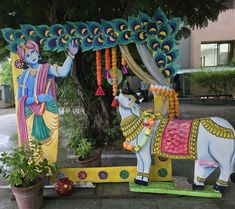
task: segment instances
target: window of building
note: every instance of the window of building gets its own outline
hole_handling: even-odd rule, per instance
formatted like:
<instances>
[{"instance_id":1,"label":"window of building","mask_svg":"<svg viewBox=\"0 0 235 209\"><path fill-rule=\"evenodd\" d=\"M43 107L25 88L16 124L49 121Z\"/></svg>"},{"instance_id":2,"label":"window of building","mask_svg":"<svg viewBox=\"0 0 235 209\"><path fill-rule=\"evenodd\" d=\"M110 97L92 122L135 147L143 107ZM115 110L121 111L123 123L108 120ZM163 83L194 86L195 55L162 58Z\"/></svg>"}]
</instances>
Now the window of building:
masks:
<instances>
[{"instance_id":1,"label":"window of building","mask_svg":"<svg viewBox=\"0 0 235 209\"><path fill-rule=\"evenodd\" d=\"M234 9L235 7L235 0L228 0L224 3L225 5L228 9Z\"/></svg>"},{"instance_id":2,"label":"window of building","mask_svg":"<svg viewBox=\"0 0 235 209\"><path fill-rule=\"evenodd\" d=\"M226 65L229 61L231 58L231 43L210 43L206 44L201 44L201 66L205 67L206 66L217 66Z\"/></svg>"}]
</instances>

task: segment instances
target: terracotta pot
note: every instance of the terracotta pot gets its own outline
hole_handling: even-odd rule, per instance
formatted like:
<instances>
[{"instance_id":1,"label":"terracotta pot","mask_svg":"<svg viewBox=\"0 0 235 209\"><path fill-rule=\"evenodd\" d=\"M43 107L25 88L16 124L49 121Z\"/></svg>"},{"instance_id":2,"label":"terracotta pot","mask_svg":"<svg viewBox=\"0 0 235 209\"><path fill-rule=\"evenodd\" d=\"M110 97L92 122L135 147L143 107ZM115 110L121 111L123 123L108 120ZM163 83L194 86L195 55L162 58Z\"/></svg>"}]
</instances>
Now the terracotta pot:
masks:
<instances>
[{"instance_id":1,"label":"terracotta pot","mask_svg":"<svg viewBox=\"0 0 235 209\"><path fill-rule=\"evenodd\" d=\"M44 180L42 179L40 179L40 180L36 185L25 188L18 188L20 187L11 186L13 193L15 196L17 203L19 209L39 209L42 207L43 199Z\"/></svg>"},{"instance_id":2,"label":"terracotta pot","mask_svg":"<svg viewBox=\"0 0 235 209\"><path fill-rule=\"evenodd\" d=\"M73 182L71 180L70 181L68 177L63 177L65 178L60 178L57 182L55 188L55 189L57 193L58 194L62 196L65 196L71 194L71 193L73 189Z\"/></svg>"},{"instance_id":3,"label":"terracotta pot","mask_svg":"<svg viewBox=\"0 0 235 209\"><path fill-rule=\"evenodd\" d=\"M79 158L76 159L77 164L78 162L79 167L83 167L81 168L88 167L101 167L101 150L95 150L91 156L88 160L82 160Z\"/></svg>"}]
</instances>

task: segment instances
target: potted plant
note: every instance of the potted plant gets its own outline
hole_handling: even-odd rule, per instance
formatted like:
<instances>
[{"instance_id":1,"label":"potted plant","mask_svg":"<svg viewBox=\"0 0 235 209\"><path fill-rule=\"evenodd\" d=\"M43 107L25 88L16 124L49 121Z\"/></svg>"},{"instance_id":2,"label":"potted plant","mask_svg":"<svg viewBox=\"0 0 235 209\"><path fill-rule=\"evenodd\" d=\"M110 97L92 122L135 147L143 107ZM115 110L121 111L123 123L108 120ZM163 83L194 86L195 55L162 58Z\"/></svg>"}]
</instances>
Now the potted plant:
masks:
<instances>
[{"instance_id":1,"label":"potted plant","mask_svg":"<svg viewBox=\"0 0 235 209\"><path fill-rule=\"evenodd\" d=\"M78 157L76 160L77 164L78 162L79 167L100 167L101 165L101 150L94 150L94 147L91 141L87 138L83 138L79 139L72 139L68 142L67 146L74 154L74 155Z\"/></svg>"},{"instance_id":2,"label":"potted plant","mask_svg":"<svg viewBox=\"0 0 235 209\"><path fill-rule=\"evenodd\" d=\"M47 159L42 157L42 151L40 145L35 141L30 141L28 145L22 145L19 147L7 152L3 152L0 156L0 161L1 163L0 168L0 172L8 181L11 186L14 196L15 194L16 199L19 209L37 209L41 208L43 200L44 177L48 173L54 173L56 168L56 163L49 164Z\"/></svg>"}]
</instances>

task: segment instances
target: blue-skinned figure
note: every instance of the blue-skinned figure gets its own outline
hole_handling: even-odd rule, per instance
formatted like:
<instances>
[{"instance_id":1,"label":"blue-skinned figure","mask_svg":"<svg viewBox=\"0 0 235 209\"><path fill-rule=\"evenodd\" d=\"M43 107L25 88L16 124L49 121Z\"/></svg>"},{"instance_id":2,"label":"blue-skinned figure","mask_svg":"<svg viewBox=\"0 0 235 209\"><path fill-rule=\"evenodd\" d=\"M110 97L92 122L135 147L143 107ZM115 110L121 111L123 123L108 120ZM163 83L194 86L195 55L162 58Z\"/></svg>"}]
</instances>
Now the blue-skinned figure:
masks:
<instances>
[{"instance_id":1,"label":"blue-skinned figure","mask_svg":"<svg viewBox=\"0 0 235 209\"><path fill-rule=\"evenodd\" d=\"M18 96L18 123L20 134L20 144L27 144L29 140L35 140L41 143L44 156L51 162L55 162L57 158L57 154L59 126L59 116L56 102L54 77L64 77L68 75L72 66L74 58L78 50L74 43L70 43L68 55L62 66L47 64L40 64L39 46L33 41L29 40L24 44L16 49L20 59L26 64L27 68L21 75L19 79Z\"/></svg>"}]
</instances>

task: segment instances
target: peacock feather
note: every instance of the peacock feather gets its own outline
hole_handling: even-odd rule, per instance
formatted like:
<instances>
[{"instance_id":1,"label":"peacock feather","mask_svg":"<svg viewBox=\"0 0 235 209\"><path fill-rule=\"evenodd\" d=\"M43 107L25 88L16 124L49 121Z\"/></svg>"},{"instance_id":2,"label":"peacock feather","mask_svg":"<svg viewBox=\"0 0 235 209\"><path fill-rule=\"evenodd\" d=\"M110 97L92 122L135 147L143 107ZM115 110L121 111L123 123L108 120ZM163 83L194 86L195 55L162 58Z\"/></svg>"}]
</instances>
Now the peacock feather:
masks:
<instances>
[{"instance_id":1,"label":"peacock feather","mask_svg":"<svg viewBox=\"0 0 235 209\"><path fill-rule=\"evenodd\" d=\"M110 48L116 46L118 41L118 36L115 34L111 35L113 36L105 36L104 40L104 44L106 48Z\"/></svg>"},{"instance_id":2,"label":"peacock feather","mask_svg":"<svg viewBox=\"0 0 235 209\"><path fill-rule=\"evenodd\" d=\"M76 36L76 32L75 25L71 22L67 22L64 26L66 33L67 34L70 36Z\"/></svg>"},{"instance_id":3,"label":"peacock feather","mask_svg":"<svg viewBox=\"0 0 235 209\"><path fill-rule=\"evenodd\" d=\"M111 22L109 21L102 20L101 24L104 32L106 34L104 35L110 36L108 35L113 35L115 31L114 32L114 28Z\"/></svg>"},{"instance_id":4,"label":"peacock feather","mask_svg":"<svg viewBox=\"0 0 235 209\"><path fill-rule=\"evenodd\" d=\"M138 17L139 20L143 28L146 29L147 25L152 21L150 17L146 14L142 12L139 12Z\"/></svg>"},{"instance_id":5,"label":"peacock feather","mask_svg":"<svg viewBox=\"0 0 235 209\"><path fill-rule=\"evenodd\" d=\"M36 27L33 26L29 24L23 24L25 25L20 25L22 33L29 39L32 38L32 37L37 35L37 32Z\"/></svg>"},{"instance_id":6,"label":"peacock feather","mask_svg":"<svg viewBox=\"0 0 235 209\"><path fill-rule=\"evenodd\" d=\"M57 50L58 52L63 51L68 48L69 41L70 37L68 34L64 34L66 35L60 36L57 40Z\"/></svg>"},{"instance_id":7,"label":"peacock feather","mask_svg":"<svg viewBox=\"0 0 235 209\"><path fill-rule=\"evenodd\" d=\"M163 40L171 34L171 29L170 24L166 23L167 24L164 24L159 27L157 35L159 39Z\"/></svg>"},{"instance_id":8,"label":"peacock feather","mask_svg":"<svg viewBox=\"0 0 235 209\"><path fill-rule=\"evenodd\" d=\"M19 30L15 30L14 33L14 40L21 39L25 39L25 36L22 31L18 29Z\"/></svg>"},{"instance_id":9,"label":"peacock feather","mask_svg":"<svg viewBox=\"0 0 235 209\"><path fill-rule=\"evenodd\" d=\"M41 36L43 38L48 38L52 36L50 35L52 35L50 31L50 27L46 25L40 25L36 27L37 32L39 36Z\"/></svg>"},{"instance_id":10,"label":"peacock feather","mask_svg":"<svg viewBox=\"0 0 235 209\"><path fill-rule=\"evenodd\" d=\"M58 36L56 37L64 35L65 31L65 29L63 25L59 24L55 24L50 27L50 31L53 37L54 36Z\"/></svg>"},{"instance_id":11,"label":"peacock feather","mask_svg":"<svg viewBox=\"0 0 235 209\"><path fill-rule=\"evenodd\" d=\"M10 28L3 28L5 29L1 29L2 34L5 40L10 43L14 41L15 41L14 34L14 29Z\"/></svg>"},{"instance_id":12,"label":"peacock feather","mask_svg":"<svg viewBox=\"0 0 235 209\"><path fill-rule=\"evenodd\" d=\"M113 22L115 29L116 32L119 33L128 29L128 25L126 21L127 20L121 19L120 18L118 19L113 20Z\"/></svg>"},{"instance_id":13,"label":"peacock feather","mask_svg":"<svg viewBox=\"0 0 235 209\"><path fill-rule=\"evenodd\" d=\"M89 34L84 38L82 40L81 47L83 52L86 51L90 50L91 48L92 50L93 43L93 39L94 37Z\"/></svg>"},{"instance_id":14,"label":"peacock feather","mask_svg":"<svg viewBox=\"0 0 235 209\"><path fill-rule=\"evenodd\" d=\"M19 43L18 40L23 40L32 39L40 46L42 46L44 50L53 51L62 51L67 49L72 41L79 47L81 47L82 51L93 50L99 50L116 46L119 44L125 45L130 43L145 44L152 55L157 64L158 69L163 73L166 78L174 75L178 67L175 63L180 51L176 48L175 37L180 27L180 19L178 18L168 19L165 13L159 8L152 17L140 11L137 17L132 16L128 18L128 22L124 19L119 18L111 21L103 20L100 23L92 21L86 22L68 22L64 25L60 24L55 24L51 26L45 25L34 26L27 24L20 26L20 29L5 28L1 30L4 38L9 44L7 47L10 51L15 52Z\"/></svg>"},{"instance_id":15,"label":"peacock feather","mask_svg":"<svg viewBox=\"0 0 235 209\"><path fill-rule=\"evenodd\" d=\"M10 51L14 53L16 53L17 49L17 45L18 47L17 42L12 41L9 45L6 46L6 48Z\"/></svg>"},{"instance_id":16,"label":"peacock feather","mask_svg":"<svg viewBox=\"0 0 235 209\"><path fill-rule=\"evenodd\" d=\"M151 22L147 25L146 30L147 34L151 36L154 35L156 35L158 32L158 28L156 24L157 23Z\"/></svg>"},{"instance_id":17,"label":"peacock feather","mask_svg":"<svg viewBox=\"0 0 235 209\"><path fill-rule=\"evenodd\" d=\"M101 31L101 25L99 23L95 22L87 22L88 28L90 35L95 36L101 34L102 29Z\"/></svg>"},{"instance_id":18,"label":"peacock feather","mask_svg":"<svg viewBox=\"0 0 235 209\"><path fill-rule=\"evenodd\" d=\"M147 46L150 51L152 52L156 51L154 52L158 51L159 47L160 49L161 43L161 42L159 38L155 36L151 35L153 36L148 36L147 41Z\"/></svg>"},{"instance_id":19,"label":"peacock feather","mask_svg":"<svg viewBox=\"0 0 235 209\"><path fill-rule=\"evenodd\" d=\"M129 17L128 19L128 23L129 29L133 32L137 32L135 31L142 30L143 29L141 23L138 19L133 17Z\"/></svg>"},{"instance_id":20,"label":"peacock feather","mask_svg":"<svg viewBox=\"0 0 235 209\"><path fill-rule=\"evenodd\" d=\"M92 48L93 46L93 51L99 50L103 48L104 48L104 35L103 34L99 34L101 35L97 35L94 39L93 41L93 45Z\"/></svg>"},{"instance_id":21,"label":"peacock feather","mask_svg":"<svg viewBox=\"0 0 235 209\"><path fill-rule=\"evenodd\" d=\"M180 25L180 18L174 18L170 20L169 19L169 24L171 28L171 34L169 35L173 36L177 34L176 33L179 31Z\"/></svg>"},{"instance_id":22,"label":"peacock feather","mask_svg":"<svg viewBox=\"0 0 235 209\"><path fill-rule=\"evenodd\" d=\"M168 63L173 63L175 61L179 54L179 49L173 49L173 50L166 54L167 58L167 63L170 64Z\"/></svg>"},{"instance_id":23,"label":"peacock feather","mask_svg":"<svg viewBox=\"0 0 235 209\"><path fill-rule=\"evenodd\" d=\"M130 43L131 41L132 43L131 36L131 31L127 30L122 32L119 34L118 40L118 44L126 45Z\"/></svg>"},{"instance_id":24,"label":"peacock feather","mask_svg":"<svg viewBox=\"0 0 235 209\"><path fill-rule=\"evenodd\" d=\"M51 37L47 39L46 39L45 43L43 47L44 50L47 51L56 51L57 49L57 37Z\"/></svg>"},{"instance_id":25,"label":"peacock feather","mask_svg":"<svg viewBox=\"0 0 235 209\"><path fill-rule=\"evenodd\" d=\"M76 22L78 23L74 23L75 29L77 34L79 38L81 38L85 37L89 34L87 24L82 22Z\"/></svg>"},{"instance_id":26,"label":"peacock feather","mask_svg":"<svg viewBox=\"0 0 235 209\"><path fill-rule=\"evenodd\" d=\"M159 50L154 54L154 58L158 68L162 69L163 68L167 65L167 57L165 53L164 53L160 50Z\"/></svg>"},{"instance_id":27,"label":"peacock feather","mask_svg":"<svg viewBox=\"0 0 235 209\"><path fill-rule=\"evenodd\" d=\"M141 44L145 42L147 38L147 33L143 30L139 30L134 33L132 33L131 38L132 41L136 43Z\"/></svg>"},{"instance_id":28,"label":"peacock feather","mask_svg":"<svg viewBox=\"0 0 235 209\"><path fill-rule=\"evenodd\" d=\"M174 76L177 71L178 67L178 65L170 64L165 67L164 68L162 71L162 73L164 76L166 78Z\"/></svg>"},{"instance_id":29,"label":"peacock feather","mask_svg":"<svg viewBox=\"0 0 235 209\"><path fill-rule=\"evenodd\" d=\"M175 39L171 36L170 36L166 38L165 39L161 44L161 50L165 53L167 53L171 51L175 46Z\"/></svg>"},{"instance_id":30,"label":"peacock feather","mask_svg":"<svg viewBox=\"0 0 235 209\"><path fill-rule=\"evenodd\" d=\"M165 13L159 8L158 8L156 12L153 16L153 19L157 26L158 24L158 26L162 25L167 22L167 18Z\"/></svg>"}]
</instances>

